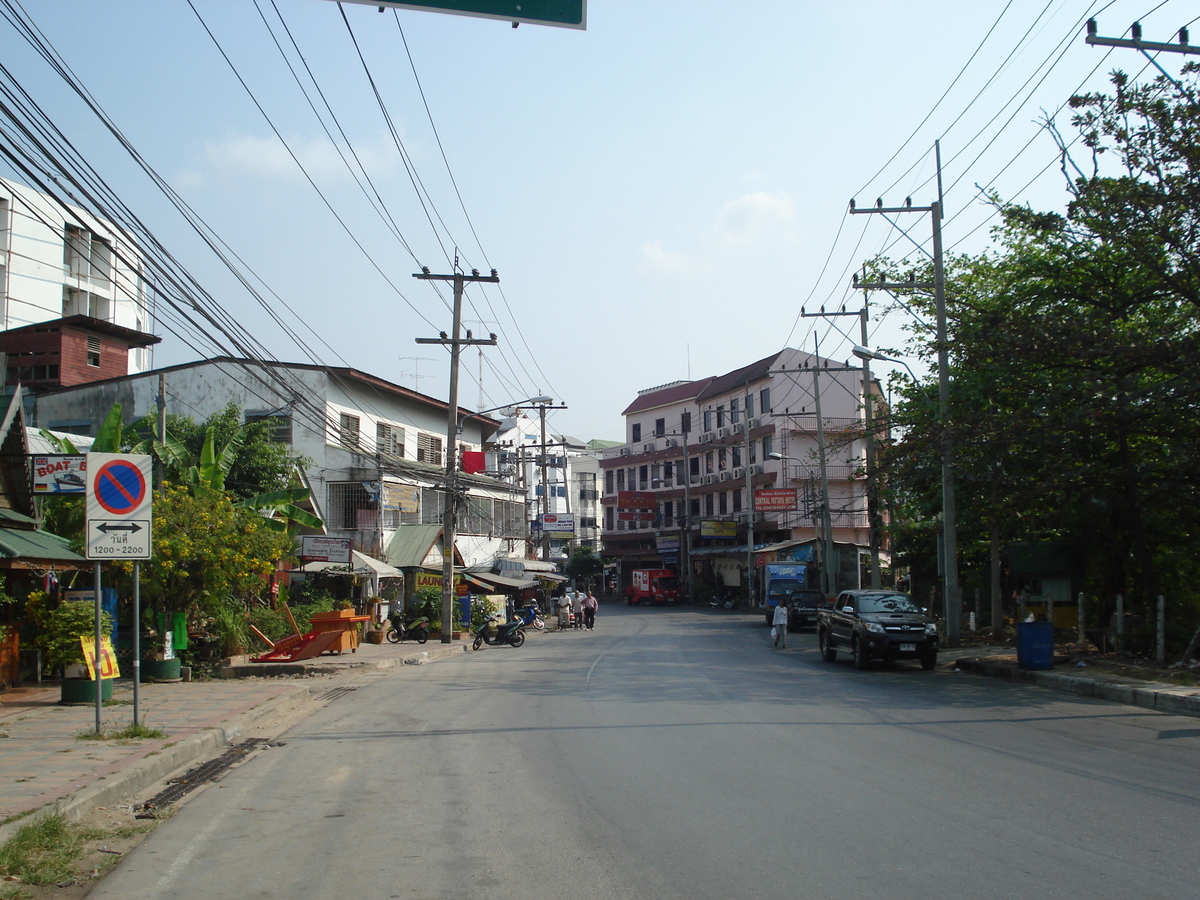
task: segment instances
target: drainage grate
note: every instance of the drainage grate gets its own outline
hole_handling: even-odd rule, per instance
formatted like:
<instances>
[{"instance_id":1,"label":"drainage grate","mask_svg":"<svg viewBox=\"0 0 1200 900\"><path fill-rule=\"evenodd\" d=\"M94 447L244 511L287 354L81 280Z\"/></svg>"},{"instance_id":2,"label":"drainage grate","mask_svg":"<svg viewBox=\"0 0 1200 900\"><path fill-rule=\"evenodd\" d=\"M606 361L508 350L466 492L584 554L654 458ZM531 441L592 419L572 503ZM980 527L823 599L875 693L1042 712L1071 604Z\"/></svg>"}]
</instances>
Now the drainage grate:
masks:
<instances>
[{"instance_id":1,"label":"drainage grate","mask_svg":"<svg viewBox=\"0 0 1200 900\"><path fill-rule=\"evenodd\" d=\"M348 686L341 686L333 688L317 696L315 700L319 702L323 702L335 700L345 695L358 689L361 685L350 685Z\"/></svg>"},{"instance_id":2,"label":"drainage grate","mask_svg":"<svg viewBox=\"0 0 1200 900\"><path fill-rule=\"evenodd\" d=\"M245 740L216 757L194 767L181 776L168 780L170 786L140 806L135 818L157 818L156 811L166 808L202 785L216 781L229 769L243 760L252 752L268 746L284 746L281 742L258 738Z\"/></svg>"}]
</instances>

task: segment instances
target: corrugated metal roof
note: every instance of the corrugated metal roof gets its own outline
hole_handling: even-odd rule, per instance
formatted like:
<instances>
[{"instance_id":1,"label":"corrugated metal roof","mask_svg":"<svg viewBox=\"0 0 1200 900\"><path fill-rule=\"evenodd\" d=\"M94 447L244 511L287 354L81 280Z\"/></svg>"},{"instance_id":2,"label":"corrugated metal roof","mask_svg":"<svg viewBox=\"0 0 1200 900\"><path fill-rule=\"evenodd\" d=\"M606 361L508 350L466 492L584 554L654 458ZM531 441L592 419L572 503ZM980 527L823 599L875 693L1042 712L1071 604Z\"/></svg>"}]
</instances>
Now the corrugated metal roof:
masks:
<instances>
[{"instance_id":1,"label":"corrugated metal roof","mask_svg":"<svg viewBox=\"0 0 1200 900\"><path fill-rule=\"evenodd\" d=\"M648 392L640 395L623 411L622 416L675 403L685 400L690 400L698 396L713 380L712 376L701 379L666 387L661 390Z\"/></svg>"},{"instance_id":2,"label":"corrugated metal roof","mask_svg":"<svg viewBox=\"0 0 1200 900\"><path fill-rule=\"evenodd\" d=\"M0 527L0 557L10 559L20 559L32 562L47 561L75 564L83 564L89 561L83 557L69 549L69 540L42 530L26 530L14 528Z\"/></svg>"},{"instance_id":3,"label":"corrugated metal roof","mask_svg":"<svg viewBox=\"0 0 1200 900\"><path fill-rule=\"evenodd\" d=\"M397 528L384 552L384 560L390 565L400 569L421 567L441 535L443 528L439 525L402 525Z\"/></svg>"}]
</instances>

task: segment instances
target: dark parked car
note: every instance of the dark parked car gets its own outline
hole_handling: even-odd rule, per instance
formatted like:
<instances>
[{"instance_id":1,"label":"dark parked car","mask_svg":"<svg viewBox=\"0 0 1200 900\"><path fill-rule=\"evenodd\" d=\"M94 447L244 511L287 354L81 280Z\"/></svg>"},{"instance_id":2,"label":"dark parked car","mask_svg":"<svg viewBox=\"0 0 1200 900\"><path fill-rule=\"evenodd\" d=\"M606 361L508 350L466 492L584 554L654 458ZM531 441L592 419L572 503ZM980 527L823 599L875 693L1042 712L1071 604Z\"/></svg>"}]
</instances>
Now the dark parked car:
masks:
<instances>
[{"instance_id":1,"label":"dark parked car","mask_svg":"<svg viewBox=\"0 0 1200 900\"><path fill-rule=\"evenodd\" d=\"M910 596L902 592L876 589L844 591L839 594L832 607L821 609L817 618L818 640L822 658L828 662L835 661L838 651L850 651L856 668L864 669L871 658L881 658L890 661L901 659L918 659L923 669L932 669L937 665L938 637L936 624Z\"/></svg>"},{"instance_id":2,"label":"dark parked car","mask_svg":"<svg viewBox=\"0 0 1200 900\"><path fill-rule=\"evenodd\" d=\"M788 601L788 624L789 630L797 630L801 628L810 628L816 626L818 610L825 605L825 597L821 591L812 589L794 590L790 593Z\"/></svg>"}]
</instances>

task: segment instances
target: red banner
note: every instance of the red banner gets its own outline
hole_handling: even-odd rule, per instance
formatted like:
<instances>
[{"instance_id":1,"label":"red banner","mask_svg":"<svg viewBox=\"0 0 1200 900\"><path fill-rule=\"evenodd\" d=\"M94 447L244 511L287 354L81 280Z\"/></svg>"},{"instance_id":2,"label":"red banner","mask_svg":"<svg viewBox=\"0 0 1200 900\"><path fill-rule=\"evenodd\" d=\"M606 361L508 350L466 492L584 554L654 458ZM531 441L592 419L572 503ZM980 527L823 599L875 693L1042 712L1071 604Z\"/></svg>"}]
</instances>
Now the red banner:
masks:
<instances>
[{"instance_id":1,"label":"red banner","mask_svg":"<svg viewBox=\"0 0 1200 900\"><path fill-rule=\"evenodd\" d=\"M462 471L467 474L478 474L486 471L486 453L478 451L463 451L461 455L462 459Z\"/></svg>"},{"instance_id":2,"label":"red banner","mask_svg":"<svg viewBox=\"0 0 1200 900\"><path fill-rule=\"evenodd\" d=\"M656 501L654 492L619 491L617 506L622 509L654 509Z\"/></svg>"},{"instance_id":3,"label":"red banner","mask_svg":"<svg viewBox=\"0 0 1200 900\"><path fill-rule=\"evenodd\" d=\"M785 488L781 489L755 489L754 494L755 509L759 511L780 511L795 510L797 506L797 493L795 488Z\"/></svg>"}]
</instances>

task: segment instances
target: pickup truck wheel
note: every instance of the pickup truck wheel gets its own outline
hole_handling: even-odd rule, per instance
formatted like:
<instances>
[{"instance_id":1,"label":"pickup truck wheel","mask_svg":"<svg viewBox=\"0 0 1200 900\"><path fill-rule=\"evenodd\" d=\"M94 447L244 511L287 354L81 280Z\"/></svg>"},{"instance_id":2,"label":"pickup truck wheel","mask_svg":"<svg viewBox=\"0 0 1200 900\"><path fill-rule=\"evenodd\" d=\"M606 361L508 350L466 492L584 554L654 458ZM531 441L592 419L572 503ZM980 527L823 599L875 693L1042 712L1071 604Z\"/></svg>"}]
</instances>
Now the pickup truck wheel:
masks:
<instances>
[{"instance_id":1,"label":"pickup truck wheel","mask_svg":"<svg viewBox=\"0 0 1200 900\"><path fill-rule=\"evenodd\" d=\"M920 665L923 670L931 670L935 668L937 663L937 654L934 652L920 657Z\"/></svg>"},{"instance_id":2,"label":"pickup truck wheel","mask_svg":"<svg viewBox=\"0 0 1200 900\"><path fill-rule=\"evenodd\" d=\"M826 631L823 628L819 633L819 646L821 658L827 662L835 662L837 654L836 651L830 646L828 636Z\"/></svg>"},{"instance_id":3,"label":"pickup truck wheel","mask_svg":"<svg viewBox=\"0 0 1200 900\"><path fill-rule=\"evenodd\" d=\"M868 654L866 648L858 638L854 638L852 645L852 649L854 665L856 669L863 670L867 668L868 658Z\"/></svg>"}]
</instances>

